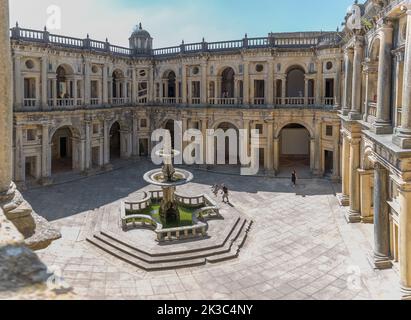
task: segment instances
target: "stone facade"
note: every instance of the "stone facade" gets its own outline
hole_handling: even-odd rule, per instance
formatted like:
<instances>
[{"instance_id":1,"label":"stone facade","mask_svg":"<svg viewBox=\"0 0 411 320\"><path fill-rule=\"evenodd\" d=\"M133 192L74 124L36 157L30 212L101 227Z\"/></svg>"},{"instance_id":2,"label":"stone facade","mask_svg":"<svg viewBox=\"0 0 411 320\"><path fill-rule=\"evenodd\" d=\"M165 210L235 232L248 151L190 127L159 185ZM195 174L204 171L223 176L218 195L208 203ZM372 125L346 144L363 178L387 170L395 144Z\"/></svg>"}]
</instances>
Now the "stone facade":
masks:
<instances>
[{"instance_id":1,"label":"stone facade","mask_svg":"<svg viewBox=\"0 0 411 320\"><path fill-rule=\"evenodd\" d=\"M367 223L374 223L374 235L375 247L369 258L372 265L378 269L382 269L394 267L399 271L404 298L410 298L411 279L410 214L411 191L409 128L411 92L408 79L411 68L410 52L411 36L410 1L387 1L378 4L374 1L368 1L360 6L363 24L362 28L346 28L346 39L343 47L345 66L343 104L341 113L343 149L342 154L342 176L343 192L341 196L341 203L349 207L347 211L347 220L352 223L362 222Z\"/></svg>"},{"instance_id":2,"label":"stone facade","mask_svg":"<svg viewBox=\"0 0 411 320\"><path fill-rule=\"evenodd\" d=\"M55 174L63 169L87 174L110 169L114 158L137 158L150 155L152 131L157 128L168 128L171 121L182 121L184 129L193 128L201 130L232 127L238 129L256 129L260 131L261 163L265 173L274 175L280 173L286 143L284 128L306 128L309 144L307 156L311 173L319 177L330 172L332 179L342 179L341 204L347 206L347 220L351 223L375 223L375 251L369 258L375 268L398 267L405 299L411 296L411 86L411 27L411 2L406 0L370 1L356 6L363 17L361 28L350 28L351 14L346 15L347 24L343 32L271 34L263 38L247 38L225 42L185 44L169 48L153 49L151 35L139 25L130 38L130 49L90 39L77 39L54 35L46 31L23 30L18 25L10 30L14 73L14 116L13 177L20 186L30 179L43 184L51 183Z\"/></svg>"}]
</instances>

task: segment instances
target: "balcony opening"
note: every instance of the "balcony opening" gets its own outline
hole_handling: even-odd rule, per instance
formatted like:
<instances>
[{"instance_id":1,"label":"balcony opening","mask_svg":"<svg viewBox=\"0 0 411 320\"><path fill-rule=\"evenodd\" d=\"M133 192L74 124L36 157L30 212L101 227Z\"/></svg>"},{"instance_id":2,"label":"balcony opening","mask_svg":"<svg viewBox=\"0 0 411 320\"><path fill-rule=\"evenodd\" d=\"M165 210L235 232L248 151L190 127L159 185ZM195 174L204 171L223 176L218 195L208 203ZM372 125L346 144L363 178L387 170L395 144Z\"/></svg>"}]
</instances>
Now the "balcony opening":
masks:
<instances>
[{"instance_id":1,"label":"balcony opening","mask_svg":"<svg viewBox=\"0 0 411 320\"><path fill-rule=\"evenodd\" d=\"M293 67L288 71L287 76L286 90L287 98L293 98L289 100L296 100L288 104L304 104L305 90L305 73L302 68L297 66L298 67Z\"/></svg>"},{"instance_id":2,"label":"balcony opening","mask_svg":"<svg viewBox=\"0 0 411 320\"><path fill-rule=\"evenodd\" d=\"M334 87L335 87L334 83L334 79L326 79L325 82L325 104L328 105L333 105L334 103Z\"/></svg>"},{"instance_id":3,"label":"balcony opening","mask_svg":"<svg viewBox=\"0 0 411 320\"><path fill-rule=\"evenodd\" d=\"M230 67L223 69L222 75L221 92L221 97L224 98L234 98L234 82L235 74L234 70Z\"/></svg>"},{"instance_id":4,"label":"balcony opening","mask_svg":"<svg viewBox=\"0 0 411 320\"><path fill-rule=\"evenodd\" d=\"M176 75L174 71L169 71L165 73L163 78L166 82L165 86L164 95L165 98L176 98L176 92L177 94L176 87Z\"/></svg>"}]
</instances>

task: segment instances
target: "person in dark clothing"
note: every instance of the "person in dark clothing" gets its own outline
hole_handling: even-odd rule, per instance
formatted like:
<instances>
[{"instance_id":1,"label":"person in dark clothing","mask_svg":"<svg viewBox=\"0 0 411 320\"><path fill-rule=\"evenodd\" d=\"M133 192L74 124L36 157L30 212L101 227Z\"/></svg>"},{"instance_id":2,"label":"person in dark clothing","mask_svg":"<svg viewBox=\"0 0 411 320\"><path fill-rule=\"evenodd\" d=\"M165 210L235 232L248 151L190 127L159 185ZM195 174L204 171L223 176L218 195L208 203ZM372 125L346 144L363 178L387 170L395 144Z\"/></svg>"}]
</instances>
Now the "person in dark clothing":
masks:
<instances>
[{"instance_id":1,"label":"person in dark clothing","mask_svg":"<svg viewBox=\"0 0 411 320\"><path fill-rule=\"evenodd\" d=\"M224 185L222 189L223 196L222 199L224 203L229 203L228 192L228 188Z\"/></svg>"},{"instance_id":2,"label":"person in dark clothing","mask_svg":"<svg viewBox=\"0 0 411 320\"><path fill-rule=\"evenodd\" d=\"M292 172L292 174L291 178L293 186L295 187L297 182L297 174L295 170Z\"/></svg>"}]
</instances>

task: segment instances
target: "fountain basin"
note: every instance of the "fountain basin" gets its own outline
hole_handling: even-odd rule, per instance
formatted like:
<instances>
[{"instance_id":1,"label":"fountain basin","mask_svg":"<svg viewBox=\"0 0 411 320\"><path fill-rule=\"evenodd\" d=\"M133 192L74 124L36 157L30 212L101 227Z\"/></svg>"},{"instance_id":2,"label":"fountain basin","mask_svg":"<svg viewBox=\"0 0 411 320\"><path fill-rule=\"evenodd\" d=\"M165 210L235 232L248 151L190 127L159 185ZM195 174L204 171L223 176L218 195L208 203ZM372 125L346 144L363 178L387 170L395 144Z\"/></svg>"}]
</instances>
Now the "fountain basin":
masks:
<instances>
[{"instance_id":1,"label":"fountain basin","mask_svg":"<svg viewBox=\"0 0 411 320\"><path fill-rule=\"evenodd\" d=\"M143 178L149 184L165 188L170 187L174 187L181 186L187 184L193 180L193 174L188 171L180 169L175 169L175 173L173 175L171 180L169 181L164 178L163 170L159 169L155 169L157 170L152 170L146 173Z\"/></svg>"},{"instance_id":2,"label":"fountain basin","mask_svg":"<svg viewBox=\"0 0 411 320\"><path fill-rule=\"evenodd\" d=\"M121 221L123 230L126 231L147 226L157 234L157 242L191 239L196 238L202 238L207 236L208 224L205 222L209 219L221 219L219 208L215 202L206 195L202 195L195 197L188 197L175 194L174 199L180 211L180 222L166 223L159 214L160 204L163 198L163 191L158 190L156 191L144 192L142 200L135 200L122 202L121 209Z\"/></svg>"}]
</instances>

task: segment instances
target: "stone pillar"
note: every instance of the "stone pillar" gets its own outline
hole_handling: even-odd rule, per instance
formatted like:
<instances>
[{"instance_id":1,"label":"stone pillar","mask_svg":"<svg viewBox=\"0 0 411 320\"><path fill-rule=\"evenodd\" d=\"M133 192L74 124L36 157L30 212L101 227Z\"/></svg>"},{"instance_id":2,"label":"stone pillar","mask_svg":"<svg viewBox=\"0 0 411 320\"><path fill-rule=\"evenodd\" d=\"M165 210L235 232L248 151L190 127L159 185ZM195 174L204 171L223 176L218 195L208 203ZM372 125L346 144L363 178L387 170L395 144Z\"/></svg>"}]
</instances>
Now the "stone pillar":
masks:
<instances>
[{"instance_id":1,"label":"stone pillar","mask_svg":"<svg viewBox=\"0 0 411 320\"><path fill-rule=\"evenodd\" d=\"M391 77L392 65L391 52L393 44L393 28L391 23L383 25L380 29L381 36L380 43L378 73L377 102L377 115L375 123L373 125L374 129L377 134L388 134L392 132L391 115L391 83L392 79Z\"/></svg>"},{"instance_id":2,"label":"stone pillar","mask_svg":"<svg viewBox=\"0 0 411 320\"><path fill-rule=\"evenodd\" d=\"M201 159L203 160L203 164L206 165L207 161L207 138L208 120L206 119L202 119L201 122L201 131L203 139L203 148L201 151Z\"/></svg>"},{"instance_id":3,"label":"stone pillar","mask_svg":"<svg viewBox=\"0 0 411 320\"><path fill-rule=\"evenodd\" d=\"M41 161L42 165L42 171L41 169L42 175L42 183L43 185L47 185L51 183L51 152L50 145L49 128L49 124L47 123L43 123L42 128L42 157Z\"/></svg>"},{"instance_id":4,"label":"stone pillar","mask_svg":"<svg viewBox=\"0 0 411 320\"><path fill-rule=\"evenodd\" d=\"M19 55L15 55L13 60L14 64L14 74L13 72L14 78L14 106L16 110L18 110L22 108L23 104L23 93L22 88L23 90L23 85L21 69L21 58Z\"/></svg>"},{"instance_id":5,"label":"stone pillar","mask_svg":"<svg viewBox=\"0 0 411 320\"><path fill-rule=\"evenodd\" d=\"M74 106L79 105L78 102L78 91L77 80L78 79L74 78L73 83L73 90Z\"/></svg>"},{"instance_id":6,"label":"stone pillar","mask_svg":"<svg viewBox=\"0 0 411 320\"><path fill-rule=\"evenodd\" d=\"M244 62L243 74L244 78L243 85L243 89L244 99L243 104L245 105L249 105L250 103L250 83L249 68L249 64L248 62ZM221 95L221 88L220 91L218 94Z\"/></svg>"},{"instance_id":7,"label":"stone pillar","mask_svg":"<svg viewBox=\"0 0 411 320\"><path fill-rule=\"evenodd\" d=\"M360 139L356 138L351 138L350 143L350 169L349 167L350 183L349 185L350 189L350 208L348 213L347 220L350 223L354 223L361 222L360 205L360 183L358 170L360 167Z\"/></svg>"},{"instance_id":8,"label":"stone pillar","mask_svg":"<svg viewBox=\"0 0 411 320\"><path fill-rule=\"evenodd\" d=\"M411 232L411 184L403 184L401 186L399 198L401 211L400 214L400 231L399 250L400 272L401 286L403 294L403 299L411 300Z\"/></svg>"},{"instance_id":9,"label":"stone pillar","mask_svg":"<svg viewBox=\"0 0 411 320\"><path fill-rule=\"evenodd\" d=\"M12 71L11 52L9 34L9 21L8 0L0 0L0 71L0 142L0 196L3 192L7 192L11 186L12 174L12 132L13 128L12 103Z\"/></svg>"},{"instance_id":10,"label":"stone pillar","mask_svg":"<svg viewBox=\"0 0 411 320\"><path fill-rule=\"evenodd\" d=\"M48 84L47 86L48 78L48 61L47 56L45 56L41 58L41 106L43 110L47 109L48 107L48 99L47 90Z\"/></svg>"},{"instance_id":11,"label":"stone pillar","mask_svg":"<svg viewBox=\"0 0 411 320\"><path fill-rule=\"evenodd\" d=\"M88 61L85 61L84 66L85 70L84 85L84 104L86 105L90 105L91 101L91 89L90 70L90 66Z\"/></svg>"},{"instance_id":12,"label":"stone pillar","mask_svg":"<svg viewBox=\"0 0 411 320\"><path fill-rule=\"evenodd\" d=\"M363 223L373 223L372 200L373 195L371 191L373 187L373 176L374 170L364 170L359 170L360 180L361 200L360 198L361 206L361 215Z\"/></svg>"},{"instance_id":13,"label":"stone pillar","mask_svg":"<svg viewBox=\"0 0 411 320\"><path fill-rule=\"evenodd\" d=\"M132 130L132 157L136 159L140 158L139 157L139 148L138 129L138 117L137 113L134 113L133 115Z\"/></svg>"},{"instance_id":14,"label":"stone pillar","mask_svg":"<svg viewBox=\"0 0 411 320\"><path fill-rule=\"evenodd\" d=\"M84 158L85 160L85 164L84 168L86 172L87 171L91 169L91 121L88 120L84 122L85 128L85 146L84 150L85 154Z\"/></svg>"},{"instance_id":15,"label":"stone pillar","mask_svg":"<svg viewBox=\"0 0 411 320\"><path fill-rule=\"evenodd\" d=\"M16 124L15 129L16 133L15 140L15 180L17 184L21 183L25 181L25 163L23 151L23 126L19 124Z\"/></svg>"},{"instance_id":16,"label":"stone pillar","mask_svg":"<svg viewBox=\"0 0 411 320\"><path fill-rule=\"evenodd\" d=\"M316 90L315 93L316 103L319 105L323 104L322 103L322 97L324 96L323 91L323 83L324 79L323 74L323 63L322 61L318 61L316 66L317 70L316 84L315 86ZM306 82L306 90L308 91L308 85ZM308 96L308 92L307 92L306 91L305 96Z\"/></svg>"},{"instance_id":17,"label":"stone pillar","mask_svg":"<svg viewBox=\"0 0 411 320\"><path fill-rule=\"evenodd\" d=\"M356 36L355 42L353 62L352 87L352 99L351 110L349 113L349 118L352 120L359 120L361 117L361 98L362 76L362 69L363 47L363 38Z\"/></svg>"},{"instance_id":18,"label":"stone pillar","mask_svg":"<svg viewBox=\"0 0 411 320\"><path fill-rule=\"evenodd\" d=\"M103 99L102 104L105 105L109 103L109 97L108 78L108 67L105 65L104 65L102 70L103 74L102 81Z\"/></svg>"},{"instance_id":19,"label":"stone pillar","mask_svg":"<svg viewBox=\"0 0 411 320\"><path fill-rule=\"evenodd\" d=\"M332 179L335 180L339 180L341 176L340 167L340 145L339 136L336 137L339 137L335 139L333 157L333 174ZM333 130L335 130L332 132L339 132L339 125L335 125Z\"/></svg>"},{"instance_id":20,"label":"stone pillar","mask_svg":"<svg viewBox=\"0 0 411 320\"><path fill-rule=\"evenodd\" d=\"M308 105L308 94L309 80L306 76L305 78L304 83L304 104L307 105ZM320 103L321 99L320 97L320 99L316 101ZM317 84L317 89L318 87L318 82Z\"/></svg>"},{"instance_id":21,"label":"stone pillar","mask_svg":"<svg viewBox=\"0 0 411 320\"><path fill-rule=\"evenodd\" d=\"M275 174L277 174L279 173L280 165L280 138L278 137L274 137L273 145L274 155L273 153L274 159L273 163Z\"/></svg>"},{"instance_id":22,"label":"stone pillar","mask_svg":"<svg viewBox=\"0 0 411 320\"><path fill-rule=\"evenodd\" d=\"M187 104L188 103L187 88L187 69L185 65L183 65L182 68L182 102L183 104ZM162 97L162 85L160 82L160 97Z\"/></svg>"},{"instance_id":23,"label":"stone pillar","mask_svg":"<svg viewBox=\"0 0 411 320\"><path fill-rule=\"evenodd\" d=\"M347 48L344 52L345 69L344 82L344 100L343 107L342 111L343 115L347 116L351 109L352 103L352 68L353 58L354 52L352 48Z\"/></svg>"},{"instance_id":24,"label":"stone pillar","mask_svg":"<svg viewBox=\"0 0 411 320\"><path fill-rule=\"evenodd\" d=\"M274 61L269 61L268 68L268 74L266 88L267 86L266 95L266 104L269 105L274 105Z\"/></svg>"},{"instance_id":25,"label":"stone pillar","mask_svg":"<svg viewBox=\"0 0 411 320\"><path fill-rule=\"evenodd\" d=\"M310 140L310 167L311 173L313 173L314 175L315 169L315 165L316 145L316 141L314 137L311 137Z\"/></svg>"},{"instance_id":26,"label":"stone pillar","mask_svg":"<svg viewBox=\"0 0 411 320\"><path fill-rule=\"evenodd\" d=\"M203 62L201 65L201 103L203 104L207 104L208 101L207 96L207 62Z\"/></svg>"},{"instance_id":27,"label":"stone pillar","mask_svg":"<svg viewBox=\"0 0 411 320\"><path fill-rule=\"evenodd\" d=\"M109 124L107 120L104 120L103 128L104 142L104 160L103 162L106 169L110 169L111 168L110 163L110 135L109 131L110 129Z\"/></svg>"},{"instance_id":28,"label":"stone pillar","mask_svg":"<svg viewBox=\"0 0 411 320\"><path fill-rule=\"evenodd\" d=\"M389 207L387 202L388 198L388 172L383 165L377 162L375 165L374 180L374 253L371 260L373 266L377 269L386 269L392 266L390 259L390 234Z\"/></svg>"},{"instance_id":29,"label":"stone pillar","mask_svg":"<svg viewBox=\"0 0 411 320\"><path fill-rule=\"evenodd\" d=\"M137 81L137 77L135 68L133 68L132 71L132 76L131 91L131 102L133 105L137 103L137 88L138 86Z\"/></svg>"},{"instance_id":30,"label":"stone pillar","mask_svg":"<svg viewBox=\"0 0 411 320\"><path fill-rule=\"evenodd\" d=\"M336 68L335 87L335 94L334 109L336 110L340 110L341 106L341 61L342 60L338 59L336 61Z\"/></svg>"},{"instance_id":31,"label":"stone pillar","mask_svg":"<svg viewBox=\"0 0 411 320\"><path fill-rule=\"evenodd\" d=\"M343 133L342 152L342 160L341 164L342 170L342 195L340 201L342 206L348 206L349 204L350 181L349 171L350 153L349 138L344 134Z\"/></svg>"},{"instance_id":32,"label":"stone pillar","mask_svg":"<svg viewBox=\"0 0 411 320\"><path fill-rule=\"evenodd\" d=\"M267 159L267 163L266 167L269 172L269 174L272 174L274 170L274 143L274 126L273 121L268 121L266 127L267 131L267 137L266 135L267 141L267 153L266 157Z\"/></svg>"},{"instance_id":33,"label":"stone pillar","mask_svg":"<svg viewBox=\"0 0 411 320\"><path fill-rule=\"evenodd\" d=\"M400 147L404 149L411 149L411 27L408 27L407 30L405 49L404 66L403 89L402 108L401 121L401 125L393 139L393 142ZM407 26L411 26L411 10L407 10Z\"/></svg>"}]
</instances>

